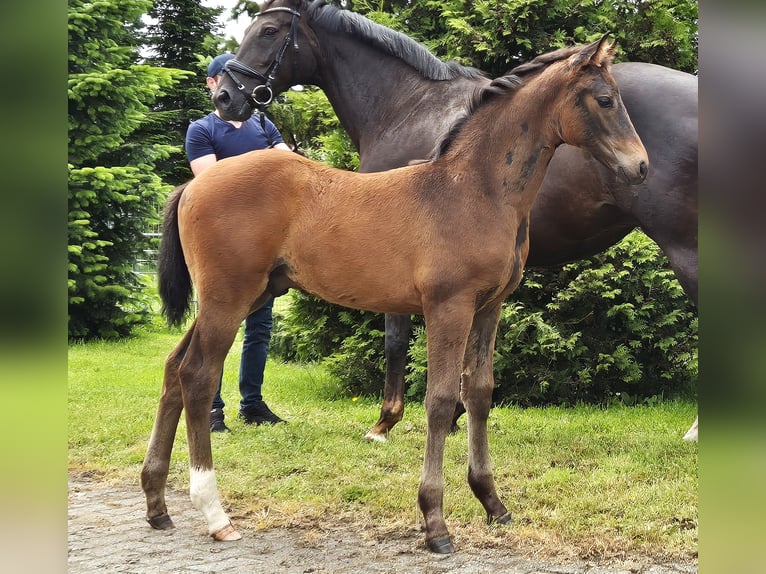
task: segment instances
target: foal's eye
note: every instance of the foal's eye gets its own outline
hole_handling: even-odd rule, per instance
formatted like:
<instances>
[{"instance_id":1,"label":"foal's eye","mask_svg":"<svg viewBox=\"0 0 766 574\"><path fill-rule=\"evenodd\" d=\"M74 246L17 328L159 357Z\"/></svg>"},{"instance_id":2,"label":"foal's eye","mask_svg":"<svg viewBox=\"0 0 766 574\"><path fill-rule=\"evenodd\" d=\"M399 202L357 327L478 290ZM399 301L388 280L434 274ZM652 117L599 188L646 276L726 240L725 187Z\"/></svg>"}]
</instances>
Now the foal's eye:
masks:
<instances>
[{"instance_id":1,"label":"foal's eye","mask_svg":"<svg viewBox=\"0 0 766 574\"><path fill-rule=\"evenodd\" d=\"M613 101L611 97L605 96L601 96L596 98L596 99L598 103L601 108L609 108L613 107Z\"/></svg>"}]
</instances>

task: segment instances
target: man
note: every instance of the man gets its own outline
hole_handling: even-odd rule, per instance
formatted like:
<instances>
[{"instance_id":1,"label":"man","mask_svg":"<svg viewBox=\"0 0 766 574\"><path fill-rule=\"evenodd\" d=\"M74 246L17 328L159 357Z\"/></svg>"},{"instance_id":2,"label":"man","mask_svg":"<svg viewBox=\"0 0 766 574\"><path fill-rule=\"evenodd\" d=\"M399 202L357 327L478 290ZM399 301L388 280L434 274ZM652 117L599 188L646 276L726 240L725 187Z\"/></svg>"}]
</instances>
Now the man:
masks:
<instances>
[{"instance_id":1,"label":"man","mask_svg":"<svg viewBox=\"0 0 766 574\"><path fill-rule=\"evenodd\" d=\"M252 117L244 122L223 120L217 109L208 115L190 124L186 136L185 148L192 172L196 176L219 160L251 151L273 147L290 151L274 124L265 117L263 123L259 118ZM245 321L245 329L240 368L239 383L241 397L239 415L246 424L273 424L285 421L273 413L263 400L261 390L272 325L272 313L273 297L263 307L248 316ZM205 82L213 94L220 83L226 62L235 56L231 54L222 54L213 59L208 68ZM212 404L210 424L211 432L223 432L229 430L224 421L223 403L220 383Z\"/></svg>"}]
</instances>

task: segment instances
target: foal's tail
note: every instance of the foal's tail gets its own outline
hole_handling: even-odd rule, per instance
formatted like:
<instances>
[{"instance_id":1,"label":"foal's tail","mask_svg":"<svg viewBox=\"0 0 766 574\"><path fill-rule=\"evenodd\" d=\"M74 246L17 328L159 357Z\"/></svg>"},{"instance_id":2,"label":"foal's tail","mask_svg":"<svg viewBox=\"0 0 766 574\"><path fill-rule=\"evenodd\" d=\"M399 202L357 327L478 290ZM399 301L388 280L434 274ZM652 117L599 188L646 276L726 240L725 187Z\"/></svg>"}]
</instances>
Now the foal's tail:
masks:
<instances>
[{"instance_id":1,"label":"foal's tail","mask_svg":"<svg viewBox=\"0 0 766 574\"><path fill-rule=\"evenodd\" d=\"M180 240L178 225L178 205L183 192L189 181L175 188L168 197L164 212L162 237L159 249L158 264L158 272L159 292L162 302L162 313L166 316L169 326L177 326L182 323L190 307L192 292L191 278L185 260Z\"/></svg>"}]
</instances>

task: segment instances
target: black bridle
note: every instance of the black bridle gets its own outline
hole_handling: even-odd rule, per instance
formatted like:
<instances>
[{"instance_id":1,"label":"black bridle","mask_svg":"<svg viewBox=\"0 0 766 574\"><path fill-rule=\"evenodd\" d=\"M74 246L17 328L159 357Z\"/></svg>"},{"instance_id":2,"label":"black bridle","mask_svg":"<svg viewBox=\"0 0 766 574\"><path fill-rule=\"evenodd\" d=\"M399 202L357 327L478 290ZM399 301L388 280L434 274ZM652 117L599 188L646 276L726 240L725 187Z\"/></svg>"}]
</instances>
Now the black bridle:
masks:
<instances>
[{"instance_id":1,"label":"black bridle","mask_svg":"<svg viewBox=\"0 0 766 574\"><path fill-rule=\"evenodd\" d=\"M290 28L274 60L264 74L244 64L233 58L226 62L223 71L232 79L238 90L243 93L252 107L262 111L273 102L273 94L271 84L284 57L291 40L297 53L299 48L297 38L297 27L300 14L297 10L285 7L275 7L259 12L256 16L278 11L291 13L292 17ZM237 72L258 80L263 83L254 87L251 93L247 93L245 86L233 72Z\"/></svg>"}]
</instances>

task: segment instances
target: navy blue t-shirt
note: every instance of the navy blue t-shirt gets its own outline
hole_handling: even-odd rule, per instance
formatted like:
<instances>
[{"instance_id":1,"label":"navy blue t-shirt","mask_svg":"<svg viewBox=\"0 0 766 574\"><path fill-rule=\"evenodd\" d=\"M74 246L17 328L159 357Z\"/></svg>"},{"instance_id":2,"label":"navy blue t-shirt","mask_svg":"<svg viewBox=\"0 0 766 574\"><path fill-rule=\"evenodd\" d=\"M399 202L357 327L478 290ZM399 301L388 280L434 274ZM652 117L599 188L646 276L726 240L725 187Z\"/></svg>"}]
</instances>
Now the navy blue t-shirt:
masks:
<instances>
[{"instance_id":1,"label":"navy blue t-shirt","mask_svg":"<svg viewBox=\"0 0 766 574\"><path fill-rule=\"evenodd\" d=\"M259 117L251 117L238 128L219 117L213 112L206 116L191 123L187 130L185 148L188 161L192 161L200 157L211 154L215 154L217 160L246 153L255 150L268 148L270 144L284 143L283 139L276 127L271 121L265 118L266 133L262 128Z\"/></svg>"}]
</instances>

